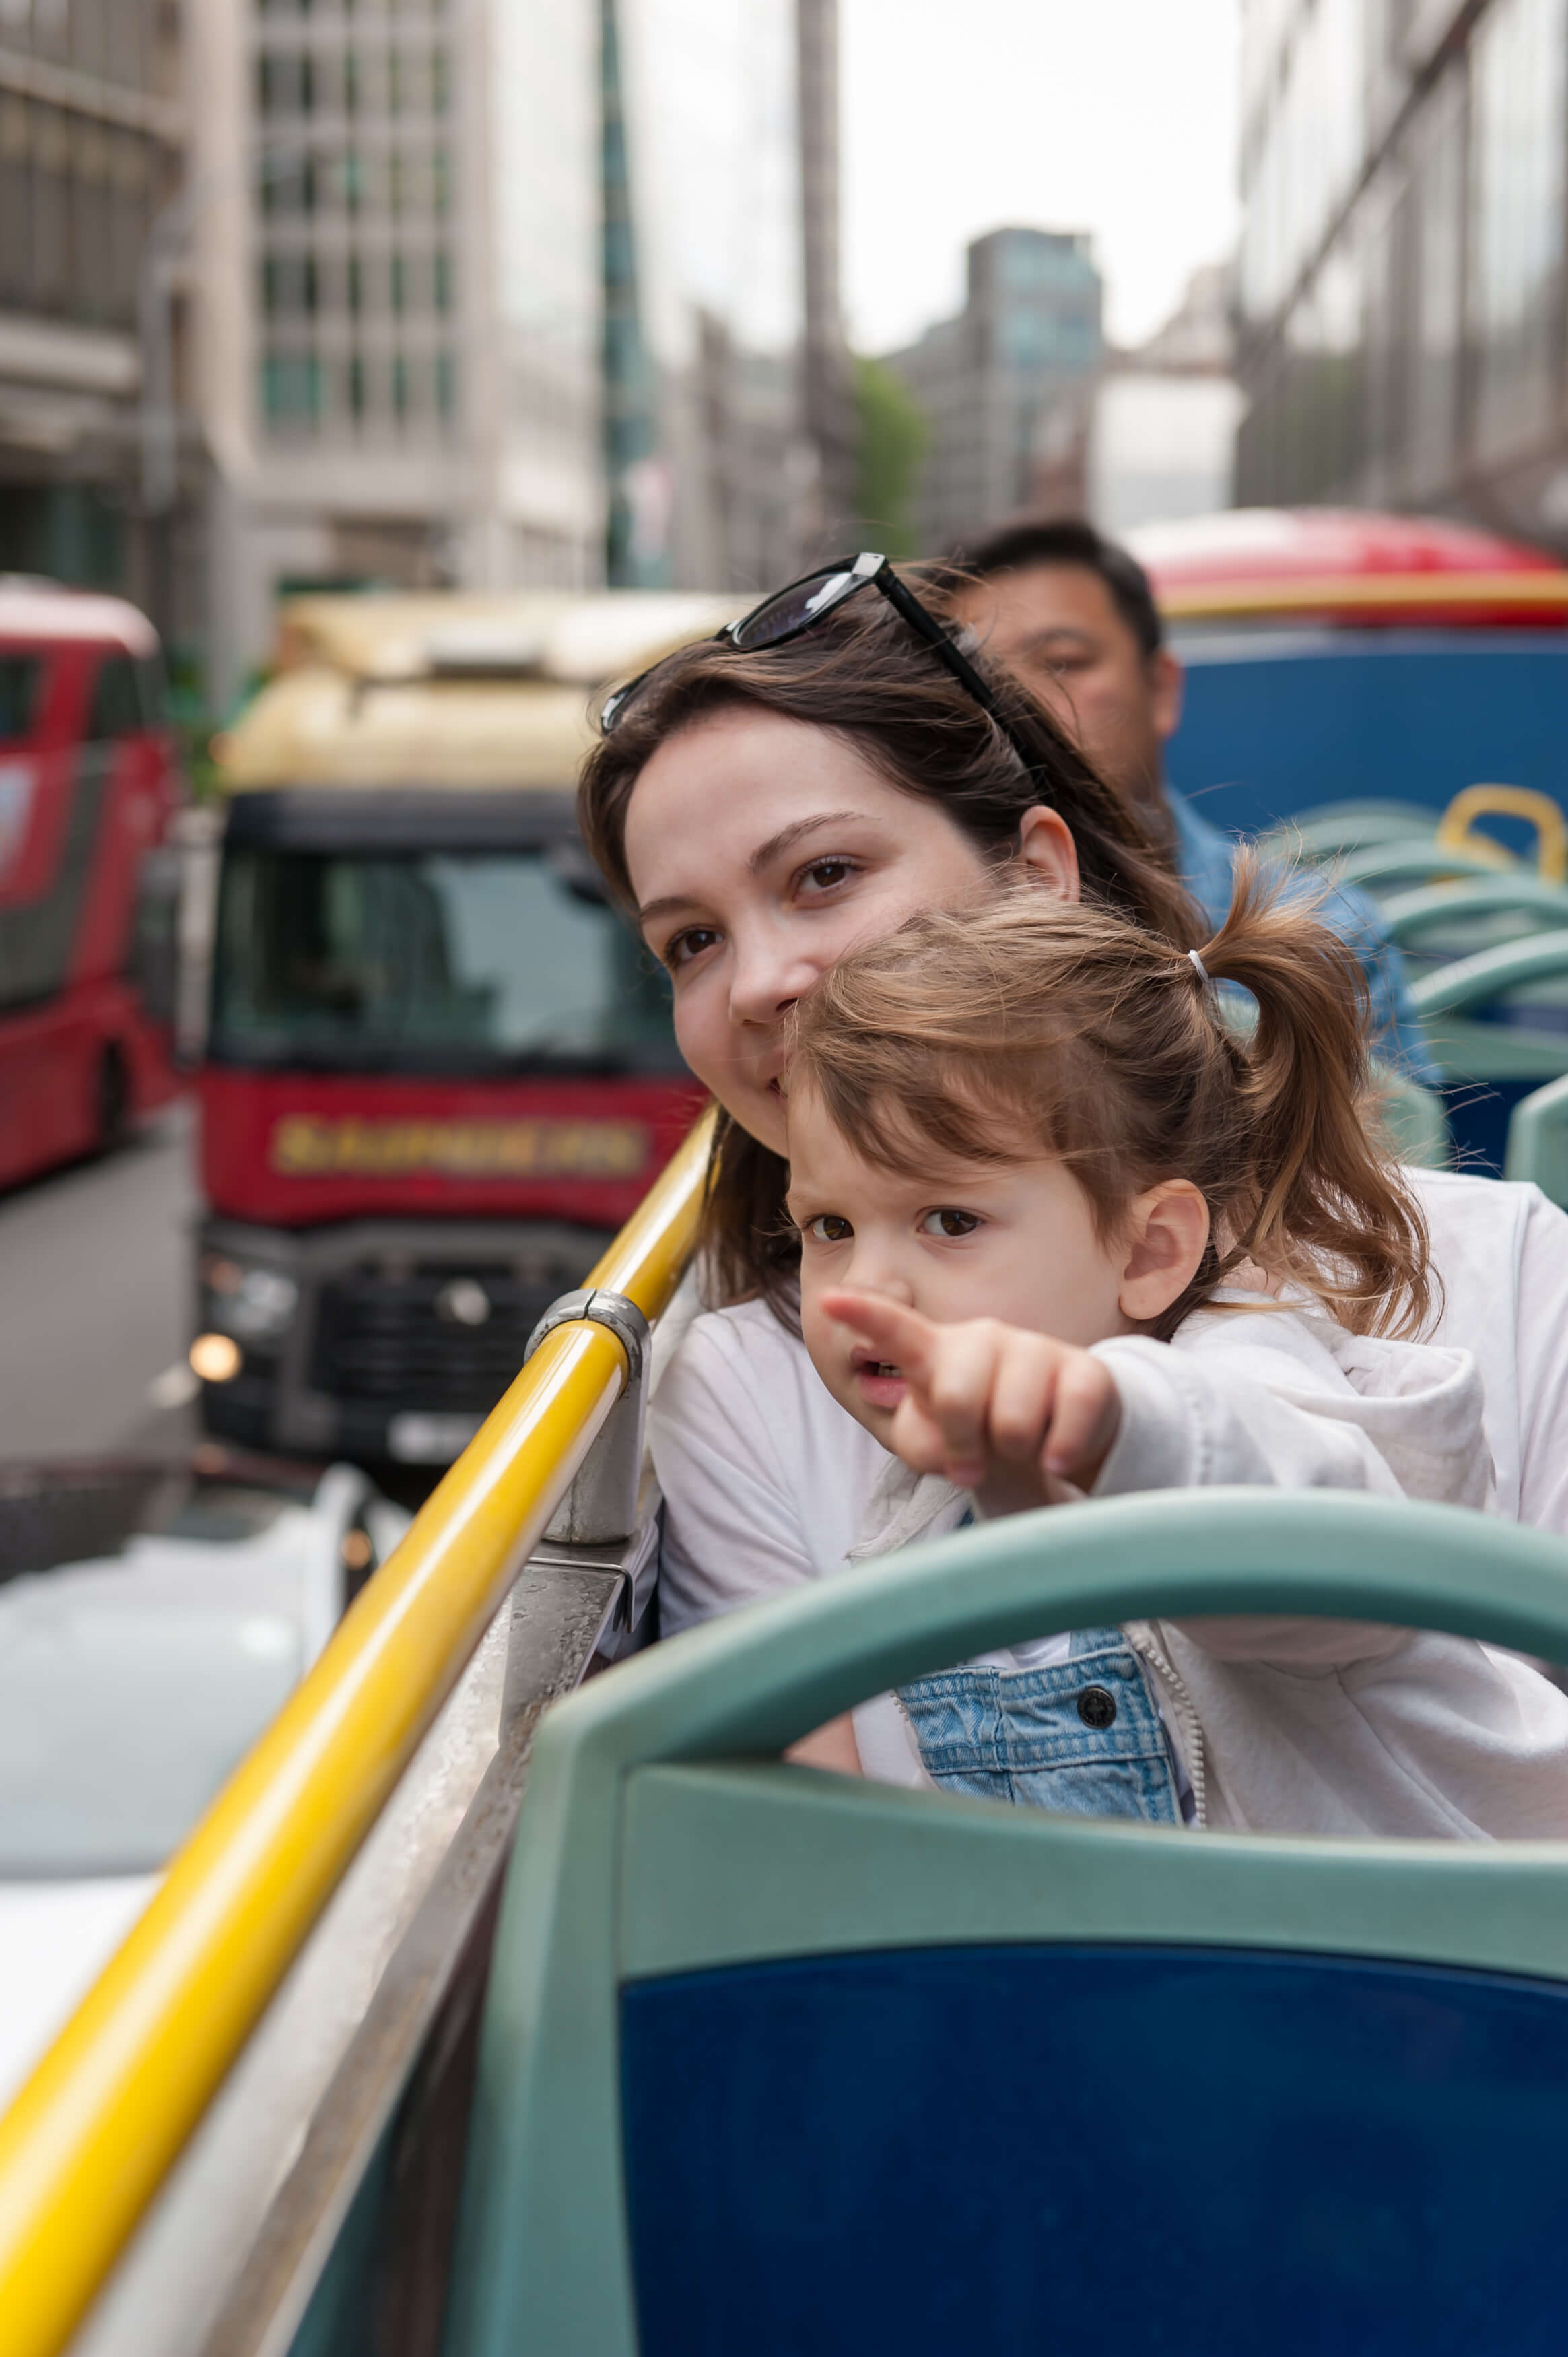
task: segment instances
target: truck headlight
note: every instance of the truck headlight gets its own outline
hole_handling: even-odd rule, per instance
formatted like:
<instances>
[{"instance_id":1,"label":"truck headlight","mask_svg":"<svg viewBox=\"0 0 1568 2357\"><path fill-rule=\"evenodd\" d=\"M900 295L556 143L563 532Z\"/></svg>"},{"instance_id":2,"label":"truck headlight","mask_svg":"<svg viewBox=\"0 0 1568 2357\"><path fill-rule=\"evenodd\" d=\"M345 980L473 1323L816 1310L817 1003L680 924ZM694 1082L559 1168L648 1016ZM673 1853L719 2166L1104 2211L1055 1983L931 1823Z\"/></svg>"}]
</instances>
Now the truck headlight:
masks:
<instances>
[{"instance_id":1,"label":"truck headlight","mask_svg":"<svg viewBox=\"0 0 1568 2357\"><path fill-rule=\"evenodd\" d=\"M202 1264L201 1274L207 1295L208 1322L211 1327L247 1341L259 1343L276 1340L288 1329L297 1306L299 1289L295 1279L283 1272L261 1265L246 1264L226 1255L209 1255Z\"/></svg>"}]
</instances>

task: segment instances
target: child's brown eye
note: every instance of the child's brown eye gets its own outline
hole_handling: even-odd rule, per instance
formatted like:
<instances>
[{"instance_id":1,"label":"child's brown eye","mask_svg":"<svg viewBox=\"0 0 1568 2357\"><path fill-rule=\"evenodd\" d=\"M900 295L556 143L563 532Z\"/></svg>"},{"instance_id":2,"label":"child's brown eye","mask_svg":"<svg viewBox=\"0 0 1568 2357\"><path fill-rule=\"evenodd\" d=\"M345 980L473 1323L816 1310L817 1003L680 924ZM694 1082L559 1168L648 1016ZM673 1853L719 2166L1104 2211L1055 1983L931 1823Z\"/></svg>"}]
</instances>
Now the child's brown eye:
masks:
<instances>
[{"instance_id":1,"label":"child's brown eye","mask_svg":"<svg viewBox=\"0 0 1568 2357\"><path fill-rule=\"evenodd\" d=\"M813 1241L824 1243L834 1243L850 1239L854 1235L853 1224L841 1215L822 1214L815 1217L806 1223L806 1232Z\"/></svg>"},{"instance_id":2,"label":"child's brown eye","mask_svg":"<svg viewBox=\"0 0 1568 2357\"><path fill-rule=\"evenodd\" d=\"M979 1214L949 1206L929 1211L921 1221L922 1232L950 1239L965 1236L976 1231L983 1222Z\"/></svg>"}]
</instances>

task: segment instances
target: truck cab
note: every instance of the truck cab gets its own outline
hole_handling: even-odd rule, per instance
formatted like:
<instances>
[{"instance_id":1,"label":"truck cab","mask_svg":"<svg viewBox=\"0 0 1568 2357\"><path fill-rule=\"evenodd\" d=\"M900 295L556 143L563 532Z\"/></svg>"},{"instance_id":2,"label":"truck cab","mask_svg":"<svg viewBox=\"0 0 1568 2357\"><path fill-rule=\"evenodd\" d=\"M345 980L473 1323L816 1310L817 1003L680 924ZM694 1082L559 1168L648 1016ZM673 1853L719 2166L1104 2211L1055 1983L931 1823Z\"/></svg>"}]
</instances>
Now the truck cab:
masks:
<instances>
[{"instance_id":1,"label":"truck cab","mask_svg":"<svg viewBox=\"0 0 1568 2357\"><path fill-rule=\"evenodd\" d=\"M199 1084L203 1219L199 1245L199 1332L191 1351L208 1430L245 1446L437 1467L455 1458L518 1371L537 1317L590 1266L688 1129L701 1099L675 1049L663 976L605 899L577 834L571 787L587 741L590 683L723 617L722 602L613 594L597 599L311 598L284 609L285 667L221 748L228 794L220 859L209 1025Z\"/></svg>"}]
</instances>

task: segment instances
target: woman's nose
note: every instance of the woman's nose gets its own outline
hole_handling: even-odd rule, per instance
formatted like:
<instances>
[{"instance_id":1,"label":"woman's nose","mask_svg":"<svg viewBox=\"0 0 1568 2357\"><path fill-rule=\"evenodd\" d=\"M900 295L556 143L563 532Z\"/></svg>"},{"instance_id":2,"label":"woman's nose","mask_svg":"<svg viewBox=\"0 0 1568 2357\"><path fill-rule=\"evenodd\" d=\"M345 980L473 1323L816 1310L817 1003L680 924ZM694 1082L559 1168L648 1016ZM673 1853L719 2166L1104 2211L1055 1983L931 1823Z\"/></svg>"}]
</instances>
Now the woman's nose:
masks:
<instances>
[{"instance_id":1,"label":"woman's nose","mask_svg":"<svg viewBox=\"0 0 1568 2357\"><path fill-rule=\"evenodd\" d=\"M733 1022L769 1026L779 1021L818 977L818 966L783 942L762 940L747 943L740 949L734 964L729 1004Z\"/></svg>"}]
</instances>

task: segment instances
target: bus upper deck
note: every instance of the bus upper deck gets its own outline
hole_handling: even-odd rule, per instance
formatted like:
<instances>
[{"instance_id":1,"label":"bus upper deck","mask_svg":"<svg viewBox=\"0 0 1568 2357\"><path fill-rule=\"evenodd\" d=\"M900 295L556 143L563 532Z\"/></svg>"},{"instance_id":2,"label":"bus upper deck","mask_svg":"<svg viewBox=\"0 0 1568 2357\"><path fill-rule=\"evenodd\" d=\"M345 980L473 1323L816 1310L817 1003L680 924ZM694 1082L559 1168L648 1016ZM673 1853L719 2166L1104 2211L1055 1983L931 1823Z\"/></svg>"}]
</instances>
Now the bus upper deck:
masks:
<instances>
[{"instance_id":1,"label":"bus upper deck","mask_svg":"<svg viewBox=\"0 0 1568 2357\"><path fill-rule=\"evenodd\" d=\"M1276 1998L1246 1975L1192 1987L1211 2043L1189 2047L1209 2089L1249 2071L1275 2122L1311 2123L1311 2086L1268 2077L1279 2005L1334 2003L1354 1964L1407 1973L1370 1986L1359 2053L1398 2064L1376 2087L1376 2172L1397 2183L1423 2148L1407 2108L1427 2050L1392 2036L1393 2018L1477 2047L1463 2118L1540 2159L1541 2117L1488 2104L1502 2083L1442 1975L1492 2000L1495 1983L1562 1981L1560 1853L1327 1856L1328 1846L1245 1840L1177 1850L1162 1835L1008 1824L981 1804L869 1792L855 1807L767 1760L790 1735L869 1684L1035 1626L1047 1577L1078 1583L1083 1614L1242 1609L1263 1561L1291 1608L1433 1620L1558 1658L1568 1646L1553 1542L1480 1526L1461 1544L1445 1518L1267 1512L1244 1498L1101 1521L1088 1556L978 1544L852 1583L593 1685L544 1743L476 2066L498 1897L542 1708L616 1643L644 1597L650 1498L638 1491L647 1337L691 1247L704 1152L700 1133L676 1157L342 1623L314 1672L181 1854L125 1950L0 2129L0 2304L8 2357L54 2357L125 2252L78 2342L84 2357L329 2350L478 2352L673 2348L703 2264L788 2346L820 2283L824 2209L735 2219L714 2087L809 2091L812 2032L779 2042L781 2022L815 2020L866 2069L873 2015L839 2009L824 1961L982 1951L1114 1952L1145 1979L1172 1950L1309 1951L1341 1966ZM719 2178L672 2172L660 2209L658 2121L679 2098L690 2152L720 2156ZM932 2230L929 2213L883 2208L871 2221L880 2251ZM460 2242L455 2193L478 2069L479 2132ZM1072 2097L1083 2156L1100 2154L1105 2119L1088 2083ZM887 1598L919 1612L907 1658L887 1653ZM1368 2274L1415 2266L1386 2217ZM840 2136L844 2115L790 2099L790 2118ZM962 2002L996 2019L1002 1984L981 1976ZM1289 2299L1274 2298L1269 2345L1294 2349ZM725 2222L719 2246L686 2229L703 2201ZM761 2101L728 2115L755 2140L769 2113ZM854 2217L846 2174L828 2169L822 2184ZM1300 2253L1272 2279L1300 2303ZM886 2143L866 2156L866 2184L890 2167ZM1222 2025L1249 2019L1247 2058Z\"/></svg>"}]
</instances>

